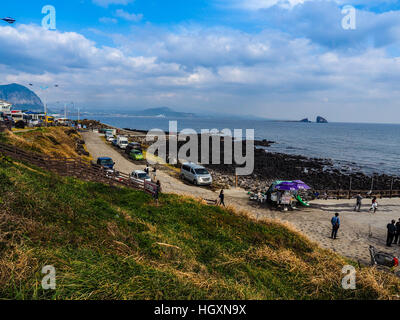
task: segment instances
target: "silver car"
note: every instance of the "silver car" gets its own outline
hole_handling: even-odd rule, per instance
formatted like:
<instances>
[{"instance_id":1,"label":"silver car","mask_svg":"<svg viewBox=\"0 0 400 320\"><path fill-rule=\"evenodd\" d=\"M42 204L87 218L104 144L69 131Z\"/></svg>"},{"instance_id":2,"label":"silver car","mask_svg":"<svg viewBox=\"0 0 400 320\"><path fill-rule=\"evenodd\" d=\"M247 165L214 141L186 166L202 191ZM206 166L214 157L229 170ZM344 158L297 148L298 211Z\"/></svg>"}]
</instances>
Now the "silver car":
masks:
<instances>
[{"instance_id":1,"label":"silver car","mask_svg":"<svg viewBox=\"0 0 400 320\"><path fill-rule=\"evenodd\" d=\"M186 163L182 165L181 170L180 177L189 181L196 185L211 185L212 183L212 177L210 173L203 167L199 165L192 163Z\"/></svg>"}]
</instances>

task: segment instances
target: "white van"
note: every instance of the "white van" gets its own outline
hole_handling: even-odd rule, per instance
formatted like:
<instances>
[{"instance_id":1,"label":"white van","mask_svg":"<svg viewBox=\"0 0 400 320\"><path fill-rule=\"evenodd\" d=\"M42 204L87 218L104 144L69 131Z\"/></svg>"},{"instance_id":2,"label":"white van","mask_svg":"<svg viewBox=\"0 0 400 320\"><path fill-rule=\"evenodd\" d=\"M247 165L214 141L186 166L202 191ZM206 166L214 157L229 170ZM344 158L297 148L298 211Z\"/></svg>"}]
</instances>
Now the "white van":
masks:
<instances>
[{"instance_id":1,"label":"white van","mask_svg":"<svg viewBox=\"0 0 400 320\"><path fill-rule=\"evenodd\" d=\"M117 139L117 146L121 149L125 149L129 143L128 138L123 136L118 136Z\"/></svg>"},{"instance_id":2,"label":"white van","mask_svg":"<svg viewBox=\"0 0 400 320\"><path fill-rule=\"evenodd\" d=\"M182 166L180 174L180 177L189 181L196 185L211 185L212 183L212 177L210 173L202 166L192 163L186 163L182 165Z\"/></svg>"}]
</instances>

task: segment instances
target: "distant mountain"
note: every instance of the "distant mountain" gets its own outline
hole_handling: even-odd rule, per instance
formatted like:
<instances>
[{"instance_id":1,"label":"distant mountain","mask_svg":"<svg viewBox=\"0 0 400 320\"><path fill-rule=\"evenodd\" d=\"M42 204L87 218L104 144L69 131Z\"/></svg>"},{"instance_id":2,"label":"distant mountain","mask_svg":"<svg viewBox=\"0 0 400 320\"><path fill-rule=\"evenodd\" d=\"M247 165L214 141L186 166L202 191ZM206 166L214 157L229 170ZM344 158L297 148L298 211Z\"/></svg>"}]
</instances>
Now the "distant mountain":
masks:
<instances>
[{"instance_id":1,"label":"distant mountain","mask_svg":"<svg viewBox=\"0 0 400 320\"><path fill-rule=\"evenodd\" d=\"M4 85L0 85L0 99L5 100L13 104L15 110L16 109L28 110L37 111L43 111L44 106L40 98L32 91L26 87L18 84L13 83L13 84Z\"/></svg>"},{"instance_id":2,"label":"distant mountain","mask_svg":"<svg viewBox=\"0 0 400 320\"><path fill-rule=\"evenodd\" d=\"M156 116L165 117L169 117L186 118L195 117L197 116L193 113L177 112L167 107L161 107L159 108L153 108L147 109L140 111L132 111L132 115L133 114L137 116L141 116L158 117Z\"/></svg>"}]
</instances>

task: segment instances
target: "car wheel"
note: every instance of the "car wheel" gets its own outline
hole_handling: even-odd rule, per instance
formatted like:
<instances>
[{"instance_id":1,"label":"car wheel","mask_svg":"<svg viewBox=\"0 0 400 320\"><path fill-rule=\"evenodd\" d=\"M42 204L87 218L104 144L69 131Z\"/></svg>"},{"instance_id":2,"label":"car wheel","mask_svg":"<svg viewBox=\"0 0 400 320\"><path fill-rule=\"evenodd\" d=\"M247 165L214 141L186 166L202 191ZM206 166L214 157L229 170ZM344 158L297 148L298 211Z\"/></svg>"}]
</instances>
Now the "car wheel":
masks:
<instances>
[{"instance_id":1,"label":"car wheel","mask_svg":"<svg viewBox=\"0 0 400 320\"><path fill-rule=\"evenodd\" d=\"M196 179L194 179L193 184L196 185L198 184Z\"/></svg>"}]
</instances>

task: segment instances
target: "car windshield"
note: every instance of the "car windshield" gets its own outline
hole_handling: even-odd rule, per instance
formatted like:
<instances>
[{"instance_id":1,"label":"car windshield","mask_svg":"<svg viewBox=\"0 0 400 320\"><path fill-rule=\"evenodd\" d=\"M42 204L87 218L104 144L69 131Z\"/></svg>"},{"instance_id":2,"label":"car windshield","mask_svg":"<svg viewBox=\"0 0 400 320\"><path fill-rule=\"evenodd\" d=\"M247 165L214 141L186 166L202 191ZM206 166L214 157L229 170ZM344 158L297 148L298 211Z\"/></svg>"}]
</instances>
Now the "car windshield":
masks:
<instances>
[{"instance_id":1,"label":"car windshield","mask_svg":"<svg viewBox=\"0 0 400 320\"><path fill-rule=\"evenodd\" d=\"M112 165L113 163L112 159L105 159L101 160L101 165Z\"/></svg>"},{"instance_id":2,"label":"car windshield","mask_svg":"<svg viewBox=\"0 0 400 320\"><path fill-rule=\"evenodd\" d=\"M145 173L140 173L136 175L139 177L137 178L142 179L149 179L150 177Z\"/></svg>"},{"instance_id":3,"label":"car windshield","mask_svg":"<svg viewBox=\"0 0 400 320\"><path fill-rule=\"evenodd\" d=\"M208 175L209 173L206 169L202 168L200 169L195 169L195 173L201 175Z\"/></svg>"},{"instance_id":4,"label":"car windshield","mask_svg":"<svg viewBox=\"0 0 400 320\"><path fill-rule=\"evenodd\" d=\"M139 151L133 151L133 153L137 155L141 155L141 152Z\"/></svg>"}]
</instances>

